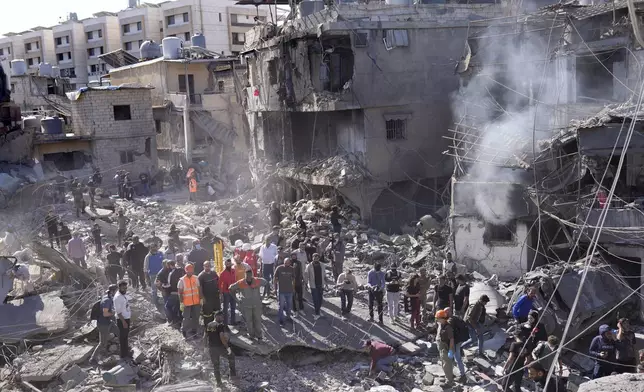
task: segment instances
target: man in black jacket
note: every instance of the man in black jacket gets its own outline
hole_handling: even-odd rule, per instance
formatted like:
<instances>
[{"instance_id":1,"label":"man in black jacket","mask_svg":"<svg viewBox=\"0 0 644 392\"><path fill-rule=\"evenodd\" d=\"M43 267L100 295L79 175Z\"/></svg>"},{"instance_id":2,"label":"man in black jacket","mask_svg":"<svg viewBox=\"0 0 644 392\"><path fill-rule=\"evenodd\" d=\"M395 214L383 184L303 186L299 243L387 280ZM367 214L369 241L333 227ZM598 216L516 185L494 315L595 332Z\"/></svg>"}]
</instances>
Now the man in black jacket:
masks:
<instances>
[{"instance_id":1,"label":"man in black jacket","mask_svg":"<svg viewBox=\"0 0 644 392\"><path fill-rule=\"evenodd\" d=\"M138 283L135 282L137 279L144 291L146 288L146 283L145 274L143 270L145 257L148 252L148 248L144 244L140 242L138 236L134 236L132 239L132 243L128 251L128 258L126 261L131 271L127 271L133 274L131 279L132 279L134 288L138 290Z\"/></svg>"}]
</instances>

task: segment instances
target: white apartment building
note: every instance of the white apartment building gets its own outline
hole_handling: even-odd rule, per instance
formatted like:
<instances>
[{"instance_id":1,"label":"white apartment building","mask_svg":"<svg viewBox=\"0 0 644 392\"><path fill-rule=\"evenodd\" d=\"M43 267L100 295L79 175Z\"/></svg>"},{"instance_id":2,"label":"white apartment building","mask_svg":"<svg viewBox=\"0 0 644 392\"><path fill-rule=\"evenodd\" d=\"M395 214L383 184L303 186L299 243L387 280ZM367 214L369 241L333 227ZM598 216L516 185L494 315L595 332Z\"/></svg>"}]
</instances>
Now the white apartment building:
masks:
<instances>
[{"instance_id":1,"label":"white apartment building","mask_svg":"<svg viewBox=\"0 0 644 392\"><path fill-rule=\"evenodd\" d=\"M3 65L10 64L5 68L5 72L10 73L11 64L10 61L16 59L22 59L24 56L24 47L22 43L22 36L15 33L7 33L4 37L0 37L0 61Z\"/></svg>"},{"instance_id":2,"label":"white apartment building","mask_svg":"<svg viewBox=\"0 0 644 392\"><path fill-rule=\"evenodd\" d=\"M231 53L236 55L243 50L245 39L245 32L247 31L255 25L254 17L258 15L255 7L234 6L227 7L228 36ZM266 12L260 11L259 19L266 22Z\"/></svg>"},{"instance_id":3,"label":"white apartment building","mask_svg":"<svg viewBox=\"0 0 644 392\"><path fill-rule=\"evenodd\" d=\"M87 49L87 45L84 25L79 21L69 20L52 28L56 59L55 63L60 69L60 75L64 78L69 78L72 88L80 87L88 83Z\"/></svg>"},{"instance_id":4,"label":"white apartment building","mask_svg":"<svg viewBox=\"0 0 644 392\"><path fill-rule=\"evenodd\" d=\"M121 45L120 27L118 18L115 13L105 12L95 13L92 18L82 20L85 35L88 78L89 82L99 81L101 76L106 75L110 67L100 60L97 56L119 49Z\"/></svg>"},{"instance_id":5,"label":"white apartment building","mask_svg":"<svg viewBox=\"0 0 644 392\"><path fill-rule=\"evenodd\" d=\"M56 59L53 35L53 31L50 29L42 27L37 27L29 31L21 33L22 44L24 48L23 57L26 63L29 74L37 74L39 65L42 61L53 65L56 64L55 58Z\"/></svg>"},{"instance_id":6,"label":"white apartment building","mask_svg":"<svg viewBox=\"0 0 644 392\"><path fill-rule=\"evenodd\" d=\"M161 6L155 4L146 3L129 8L119 12L118 16L120 28L121 42L121 48L136 57L140 57L140 47L143 42L147 40L151 40L160 44L163 37L163 27Z\"/></svg>"}]
</instances>

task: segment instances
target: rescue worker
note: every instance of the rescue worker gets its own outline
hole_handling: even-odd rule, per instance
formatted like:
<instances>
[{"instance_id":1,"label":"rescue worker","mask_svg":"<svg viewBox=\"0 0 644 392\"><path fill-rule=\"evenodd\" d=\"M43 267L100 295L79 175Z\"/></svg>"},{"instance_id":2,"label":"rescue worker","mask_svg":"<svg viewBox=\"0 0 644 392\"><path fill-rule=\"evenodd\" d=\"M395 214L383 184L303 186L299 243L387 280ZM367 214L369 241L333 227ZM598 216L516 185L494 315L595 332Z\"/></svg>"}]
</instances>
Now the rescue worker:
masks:
<instances>
[{"instance_id":1,"label":"rescue worker","mask_svg":"<svg viewBox=\"0 0 644 392\"><path fill-rule=\"evenodd\" d=\"M152 302L156 305L158 301L156 279L158 273L162 270L164 257L163 253L159 251L156 243L151 243L148 254L144 258L143 268L149 281L151 289L151 298Z\"/></svg>"},{"instance_id":2,"label":"rescue worker","mask_svg":"<svg viewBox=\"0 0 644 392\"><path fill-rule=\"evenodd\" d=\"M195 202L197 201L197 181L195 176L194 175L189 178L188 183L189 181L189 200Z\"/></svg>"},{"instance_id":3,"label":"rescue worker","mask_svg":"<svg viewBox=\"0 0 644 392\"><path fill-rule=\"evenodd\" d=\"M243 245L243 241L240 239L239 239L234 242L234 247L233 256L241 255L243 251L242 249Z\"/></svg>"},{"instance_id":4,"label":"rescue worker","mask_svg":"<svg viewBox=\"0 0 644 392\"><path fill-rule=\"evenodd\" d=\"M231 259L226 259L224 265L226 266L220 275L219 284L221 294L222 292L224 324L228 325L230 321L230 325L234 325L236 320L235 314L236 306L235 296L230 293L229 287L237 281ZM229 307L230 309L230 320L229 318Z\"/></svg>"},{"instance_id":5,"label":"rescue worker","mask_svg":"<svg viewBox=\"0 0 644 392\"><path fill-rule=\"evenodd\" d=\"M262 298L260 292L260 287L266 287L267 281L262 278L257 278L253 277L252 269L249 266L246 271L246 275L245 279L240 280L230 286L230 292L234 295L239 291L241 295L241 310L246 322L248 334L250 338L254 338L261 342L262 338L262 326L261 322L262 310Z\"/></svg>"},{"instance_id":6,"label":"rescue worker","mask_svg":"<svg viewBox=\"0 0 644 392\"><path fill-rule=\"evenodd\" d=\"M218 386L221 388L222 384L220 366L220 359L223 355L227 357L229 364L230 378L236 378L235 361L235 357L229 344L230 340L230 330L224 321L224 313L221 311L217 311L214 317L214 321L206 325L206 332L211 360L213 365L215 378Z\"/></svg>"},{"instance_id":7,"label":"rescue worker","mask_svg":"<svg viewBox=\"0 0 644 392\"><path fill-rule=\"evenodd\" d=\"M201 311L204 323L205 326L214 321L214 313L220 310L219 281L219 277L216 272L212 268L211 261L203 261L203 271L198 276L199 284L203 297L203 305Z\"/></svg>"},{"instance_id":8,"label":"rescue worker","mask_svg":"<svg viewBox=\"0 0 644 392\"><path fill-rule=\"evenodd\" d=\"M90 358L90 363L95 362L98 355L103 355L107 354L107 349L110 338L110 332L115 326L114 321L114 307L113 300L118 288L116 284L111 284L106 291L104 296L102 297L100 306L101 312L98 317L97 322L99 333L99 341Z\"/></svg>"},{"instance_id":9,"label":"rescue worker","mask_svg":"<svg viewBox=\"0 0 644 392\"><path fill-rule=\"evenodd\" d=\"M235 274L235 282L244 279L246 275L246 271L250 268L252 272L252 268L239 257L237 257L233 260L235 260L234 270Z\"/></svg>"},{"instance_id":10,"label":"rescue worker","mask_svg":"<svg viewBox=\"0 0 644 392\"><path fill-rule=\"evenodd\" d=\"M201 302L202 296L201 289L198 278L194 274L194 265L188 264L184 267L186 275L179 279L178 286L177 285L180 302L180 309L183 315L183 322L182 331L185 338L189 340L197 337L197 331L199 324L199 318L201 307Z\"/></svg>"},{"instance_id":11,"label":"rescue worker","mask_svg":"<svg viewBox=\"0 0 644 392\"><path fill-rule=\"evenodd\" d=\"M454 383L453 364L452 360L454 356L455 345L454 340L454 332L452 327L448 322L448 313L444 310L438 310L435 315L435 318L439 325L436 337L438 344L442 368L445 374L447 381L440 387L451 387Z\"/></svg>"}]
</instances>

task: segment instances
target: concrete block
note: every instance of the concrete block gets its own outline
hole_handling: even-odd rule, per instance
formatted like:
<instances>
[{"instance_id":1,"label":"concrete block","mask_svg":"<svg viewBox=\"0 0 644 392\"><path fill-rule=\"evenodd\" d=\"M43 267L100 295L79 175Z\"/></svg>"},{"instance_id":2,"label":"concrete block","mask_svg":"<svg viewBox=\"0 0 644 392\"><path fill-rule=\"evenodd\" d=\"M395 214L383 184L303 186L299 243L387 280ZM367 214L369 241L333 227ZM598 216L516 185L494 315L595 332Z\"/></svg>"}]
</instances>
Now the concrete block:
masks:
<instances>
[{"instance_id":1,"label":"concrete block","mask_svg":"<svg viewBox=\"0 0 644 392\"><path fill-rule=\"evenodd\" d=\"M426 374L429 373L436 377L444 377L445 373L441 365L436 364L433 364L429 365L425 365L425 370Z\"/></svg>"},{"instance_id":2,"label":"concrete block","mask_svg":"<svg viewBox=\"0 0 644 392\"><path fill-rule=\"evenodd\" d=\"M22 380L30 382L46 382L51 380L58 376L64 367L82 362L89 358L95 346L83 345L79 346L63 345L47 349L44 349L40 352L25 357L25 363L20 369L19 373Z\"/></svg>"},{"instance_id":3,"label":"concrete block","mask_svg":"<svg viewBox=\"0 0 644 392\"><path fill-rule=\"evenodd\" d=\"M434 375L427 371L423 377L423 384L429 386L433 385L435 377L434 376Z\"/></svg>"},{"instance_id":4,"label":"concrete block","mask_svg":"<svg viewBox=\"0 0 644 392\"><path fill-rule=\"evenodd\" d=\"M415 344L411 342L407 342L399 347L399 351L404 354L413 355L414 355L420 352L421 348Z\"/></svg>"},{"instance_id":5,"label":"concrete block","mask_svg":"<svg viewBox=\"0 0 644 392\"><path fill-rule=\"evenodd\" d=\"M492 364L483 358L477 357L473 359L474 364L485 373L491 372L493 368Z\"/></svg>"},{"instance_id":6,"label":"concrete block","mask_svg":"<svg viewBox=\"0 0 644 392\"><path fill-rule=\"evenodd\" d=\"M77 385L83 381L88 377L88 373L84 371L77 365L73 365L71 368L61 374L60 377L61 381L67 384L68 382L72 381L74 385Z\"/></svg>"}]
</instances>

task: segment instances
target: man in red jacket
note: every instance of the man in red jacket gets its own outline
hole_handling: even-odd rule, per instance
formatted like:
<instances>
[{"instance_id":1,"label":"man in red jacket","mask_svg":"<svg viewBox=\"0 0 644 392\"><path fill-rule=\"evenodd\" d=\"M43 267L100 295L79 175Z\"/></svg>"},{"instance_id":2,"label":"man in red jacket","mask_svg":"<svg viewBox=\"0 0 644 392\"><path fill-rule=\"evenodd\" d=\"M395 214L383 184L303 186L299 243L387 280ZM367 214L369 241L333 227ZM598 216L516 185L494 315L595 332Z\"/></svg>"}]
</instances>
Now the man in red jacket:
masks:
<instances>
[{"instance_id":1,"label":"man in red jacket","mask_svg":"<svg viewBox=\"0 0 644 392\"><path fill-rule=\"evenodd\" d=\"M224 324L229 325L229 315L228 310L230 307L230 325L235 325L235 313L236 307L235 296L230 293L229 287L237 281L234 270L232 267L232 261L229 259L225 259L225 267L219 277L219 287L222 294L223 302Z\"/></svg>"},{"instance_id":2,"label":"man in red jacket","mask_svg":"<svg viewBox=\"0 0 644 392\"><path fill-rule=\"evenodd\" d=\"M370 374L375 374L376 371L383 371L388 373L393 369L392 364L397 361L397 356L395 354L395 350L390 346L378 341L367 340L365 343L365 347L371 358Z\"/></svg>"}]
</instances>

